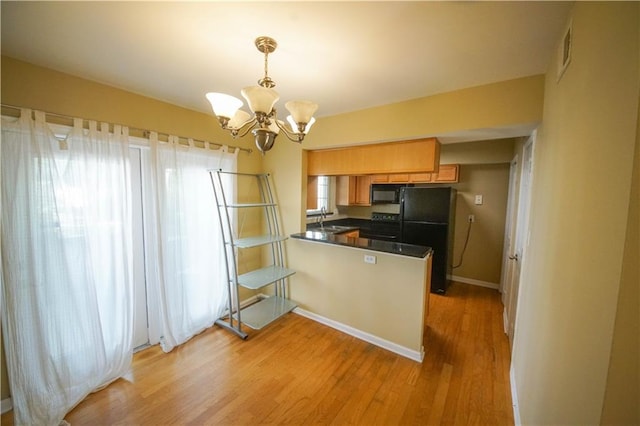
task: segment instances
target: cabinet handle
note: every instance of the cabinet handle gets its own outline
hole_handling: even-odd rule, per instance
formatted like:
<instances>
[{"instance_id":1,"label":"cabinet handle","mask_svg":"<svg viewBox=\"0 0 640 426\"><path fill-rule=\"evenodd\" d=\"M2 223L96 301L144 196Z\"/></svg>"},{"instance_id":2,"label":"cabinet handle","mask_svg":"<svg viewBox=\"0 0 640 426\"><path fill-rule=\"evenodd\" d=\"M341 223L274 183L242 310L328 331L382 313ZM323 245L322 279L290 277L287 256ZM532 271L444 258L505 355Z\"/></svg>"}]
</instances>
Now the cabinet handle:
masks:
<instances>
[{"instance_id":1,"label":"cabinet handle","mask_svg":"<svg viewBox=\"0 0 640 426\"><path fill-rule=\"evenodd\" d=\"M507 257L511 260L519 261L518 260L518 255L517 253L513 256L512 256Z\"/></svg>"}]
</instances>

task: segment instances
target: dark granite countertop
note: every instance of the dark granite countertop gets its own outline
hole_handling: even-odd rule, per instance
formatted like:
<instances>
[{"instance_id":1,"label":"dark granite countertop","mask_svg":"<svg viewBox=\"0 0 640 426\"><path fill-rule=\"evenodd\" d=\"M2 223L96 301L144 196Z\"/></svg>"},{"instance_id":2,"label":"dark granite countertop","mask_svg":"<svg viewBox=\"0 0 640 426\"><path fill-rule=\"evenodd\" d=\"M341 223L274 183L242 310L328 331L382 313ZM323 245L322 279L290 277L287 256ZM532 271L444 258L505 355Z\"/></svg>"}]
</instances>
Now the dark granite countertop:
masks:
<instances>
[{"instance_id":1,"label":"dark granite countertop","mask_svg":"<svg viewBox=\"0 0 640 426\"><path fill-rule=\"evenodd\" d=\"M292 238L344 246L364 249L419 258L424 258L433 251L430 247L401 243L391 242L373 239L351 237L341 234L334 234L310 230L302 233L291 234Z\"/></svg>"}]
</instances>

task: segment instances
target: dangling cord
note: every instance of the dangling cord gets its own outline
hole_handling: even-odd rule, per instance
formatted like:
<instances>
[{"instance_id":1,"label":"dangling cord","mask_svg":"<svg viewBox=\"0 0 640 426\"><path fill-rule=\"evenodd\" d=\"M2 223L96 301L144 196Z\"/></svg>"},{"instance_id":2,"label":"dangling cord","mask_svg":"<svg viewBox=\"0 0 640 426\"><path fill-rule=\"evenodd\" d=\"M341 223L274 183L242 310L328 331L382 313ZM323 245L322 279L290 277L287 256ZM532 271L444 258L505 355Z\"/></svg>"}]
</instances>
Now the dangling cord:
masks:
<instances>
[{"instance_id":1,"label":"dangling cord","mask_svg":"<svg viewBox=\"0 0 640 426\"><path fill-rule=\"evenodd\" d=\"M453 266L452 265L452 269L455 269L461 266L463 262L464 253L465 253L469 240L471 227L472 223L473 222L469 221L466 236L465 242L460 256L460 260L458 264Z\"/></svg>"}]
</instances>

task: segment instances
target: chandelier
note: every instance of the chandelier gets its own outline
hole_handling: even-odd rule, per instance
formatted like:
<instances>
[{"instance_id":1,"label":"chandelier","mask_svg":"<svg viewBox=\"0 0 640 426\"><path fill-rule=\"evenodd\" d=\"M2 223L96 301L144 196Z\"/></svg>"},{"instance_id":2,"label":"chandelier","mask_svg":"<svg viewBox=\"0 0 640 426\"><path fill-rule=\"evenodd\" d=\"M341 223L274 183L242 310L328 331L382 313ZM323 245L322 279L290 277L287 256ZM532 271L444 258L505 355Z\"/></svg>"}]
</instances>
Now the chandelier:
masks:
<instances>
[{"instance_id":1,"label":"chandelier","mask_svg":"<svg viewBox=\"0 0 640 426\"><path fill-rule=\"evenodd\" d=\"M268 55L274 52L277 46L276 40L262 35L254 41L258 51L264 53L264 78L258 80L259 86L246 87L241 90L241 94L246 100L253 116L241 109L243 102L239 99L228 94L209 92L206 96L222 128L229 131L234 138L245 136L250 130L254 136L257 148L263 153L271 149L278 134L282 131L289 140L301 143L315 120L313 116L318 107L316 103L309 101L290 101L284 104L290 115L286 118L290 127L277 118L277 113L274 105L280 99L278 94L273 88L276 84L268 75Z\"/></svg>"}]
</instances>

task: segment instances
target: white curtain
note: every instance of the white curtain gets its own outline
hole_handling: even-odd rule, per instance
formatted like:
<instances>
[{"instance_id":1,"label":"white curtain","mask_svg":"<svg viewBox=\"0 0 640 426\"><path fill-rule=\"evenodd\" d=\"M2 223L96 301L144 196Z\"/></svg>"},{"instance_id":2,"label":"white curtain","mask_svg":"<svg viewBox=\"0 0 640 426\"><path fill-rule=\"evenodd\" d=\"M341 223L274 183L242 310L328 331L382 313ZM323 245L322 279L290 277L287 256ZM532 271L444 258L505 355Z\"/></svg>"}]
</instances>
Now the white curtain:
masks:
<instances>
[{"instance_id":1,"label":"white curtain","mask_svg":"<svg viewBox=\"0 0 640 426\"><path fill-rule=\"evenodd\" d=\"M111 133L108 125L91 122L89 131L83 130L81 120L75 120L73 129L64 142L56 139L41 113L22 110L19 120L2 120L1 170L2 182L2 323L14 410L14 424L57 425L68 411L91 392L124 374L131 364L133 303L132 282L130 176L127 129L116 125Z\"/></svg>"},{"instance_id":2,"label":"white curtain","mask_svg":"<svg viewBox=\"0 0 640 426\"><path fill-rule=\"evenodd\" d=\"M158 249L157 275L159 279L160 311L162 326L161 347L167 352L212 325L225 311L227 304L227 280L220 229L211 182L208 170L222 169L226 171L236 171L237 153L228 153L225 147L215 150L194 147L191 140L188 145L180 144L177 137L171 136L168 143L158 142L157 134L152 133L150 138L152 163L154 170L156 217L157 228L155 245ZM233 181L227 178L225 185L229 193L234 193Z\"/></svg>"}]
</instances>

